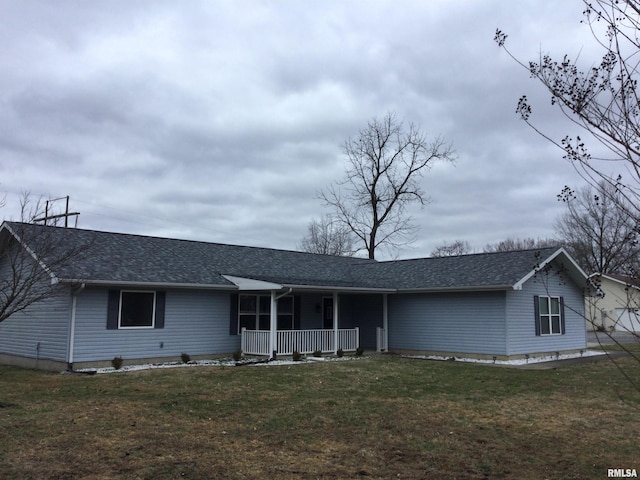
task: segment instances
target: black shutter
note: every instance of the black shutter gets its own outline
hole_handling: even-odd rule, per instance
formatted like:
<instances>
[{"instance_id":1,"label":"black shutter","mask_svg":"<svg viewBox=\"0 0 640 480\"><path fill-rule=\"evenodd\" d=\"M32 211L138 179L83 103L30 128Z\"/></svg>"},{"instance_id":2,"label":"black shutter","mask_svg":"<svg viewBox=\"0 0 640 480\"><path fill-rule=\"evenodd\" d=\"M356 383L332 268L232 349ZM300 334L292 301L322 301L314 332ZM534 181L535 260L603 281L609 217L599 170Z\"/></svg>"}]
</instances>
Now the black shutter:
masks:
<instances>
[{"instance_id":1,"label":"black shutter","mask_svg":"<svg viewBox=\"0 0 640 480\"><path fill-rule=\"evenodd\" d=\"M118 324L120 296L120 290L109 290L108 293L107 320L107 324L106 328L109 330L118 329Z\"/></svg>"},{"instance_id":2,"label":"black shutter","mask_svg":"<svg viewBox=\"0 0 640 480\"><path fill-rule=\"evenodd\" d=\"M230 308L229 331L229 335L238 335L238 310L239 294L233 292L230 296Z\"/></svg>"},{"instance_id":3,"label":"black shutter","mask_svg":"<svg viewBox=\"0 0 640 480\"><path fill-rule=\"evenodd\" d=\"M300 328L300 316L301 308L300 295L294 295L293 300L294 304L293 317L293 329L295 330L299 330Z\"/></svg>"},{"instance_id":4,"label":"black shutter","mask_svg":"<svg viewBox=\"0 0 640 480\"><path fill-rule=\"evenodd\" d=\"M165 312L166 292L162 291L157 291L156 294L155 319L154 328L160 329L164 328L165 320Z\"/></svg>"},{"instance_id":5,"label":"black shutter","mask_svg":"<svg viewBox=\"0 0 640 480\"><path fill-rule=\"evenodd\" d=\"M564 300L561 296L559 300L560 304L560 322L561 334L565 334L565 315Z\"/></svg>"},{"instance_id":6,"label":"black shutter","mask_svg":"<svg viewBox=\"0 0 640 480\"><path fill-rule=\"evenodd\" d=\"M539 296L535 295L534 298L534 305L535 327L535 335L540 337L541 333L540 317L539 310Z\"/></svg>"}]
</instances>

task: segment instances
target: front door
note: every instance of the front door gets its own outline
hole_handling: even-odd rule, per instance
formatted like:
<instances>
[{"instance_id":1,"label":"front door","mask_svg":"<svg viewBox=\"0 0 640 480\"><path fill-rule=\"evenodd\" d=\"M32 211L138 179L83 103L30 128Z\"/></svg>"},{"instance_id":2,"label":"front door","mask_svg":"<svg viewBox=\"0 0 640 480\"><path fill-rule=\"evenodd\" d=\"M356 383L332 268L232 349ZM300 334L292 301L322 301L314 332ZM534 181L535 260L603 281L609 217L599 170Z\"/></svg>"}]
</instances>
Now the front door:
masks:
<instances>
[{"instance_id":1,"label":"front door","mask_svg":"<svg viewBox=\"0 0 640 480\"><path fill-rule=\"evenodd\" d=\"M323 297L323 329L333 329L334 325L333 298L331 297Z\"/></svg>"}]
</instances>

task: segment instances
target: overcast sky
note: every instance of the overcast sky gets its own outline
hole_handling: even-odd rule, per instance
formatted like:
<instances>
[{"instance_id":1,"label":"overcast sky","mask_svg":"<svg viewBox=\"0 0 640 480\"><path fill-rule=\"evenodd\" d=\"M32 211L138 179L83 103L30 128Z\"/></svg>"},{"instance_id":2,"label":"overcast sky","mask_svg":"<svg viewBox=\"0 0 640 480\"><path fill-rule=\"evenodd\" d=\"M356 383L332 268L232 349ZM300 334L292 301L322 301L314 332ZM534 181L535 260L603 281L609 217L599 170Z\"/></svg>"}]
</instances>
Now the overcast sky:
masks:
<instances>
[{"instance_id":1,"label":"overcast sky","mask_svg":"<svg viewBox=\"0 0 640 480\"><path fill-rule=\"evenodd\" d=\"M4 0L0 7L0 190L7 200L0 217L17 219L21 191L46 199L71 195L71 211L79 211L78 227L295 250L310 221L327 212L315 194L342 176L345 168L343 145L372 119L390 111L420 126L431 138L440 135L452 143L458 155L457 165L439 164L424 176L422 183L433 203L411 212L419 228L417 242L395 254L401 258L425 256L440 243L463 238L476 248L511 237L552 237L553 223L564 207L555 197L566 184L577 188L583 183L559 151L524 124L514 112L519 97L526 93L534 105L536 120L559 139L569 132L567 123L549 107L549 95L492 41L497 27L509 34L508 46L522 60L534 59L541 53L587 55L593 42L581 22L581 0L353 1L131 1Z\"/></svg>"}]
</instances>

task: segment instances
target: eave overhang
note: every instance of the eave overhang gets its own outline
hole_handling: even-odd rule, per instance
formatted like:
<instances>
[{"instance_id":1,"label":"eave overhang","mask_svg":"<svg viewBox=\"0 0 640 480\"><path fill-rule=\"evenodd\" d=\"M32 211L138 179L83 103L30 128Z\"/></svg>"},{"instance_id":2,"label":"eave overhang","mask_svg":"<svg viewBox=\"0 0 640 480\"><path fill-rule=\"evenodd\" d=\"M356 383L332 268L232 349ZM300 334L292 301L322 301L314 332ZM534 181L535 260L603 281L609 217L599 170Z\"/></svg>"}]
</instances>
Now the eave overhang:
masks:
<instances>
[{"instance_id":1,"label":"eave overhang","mask_svg":"<svg viewBox=\"0 0 640 480\"><path fill-rule=\"evenodd\" d=\"M143 288L186 289L215 290L231 291L238 290L237 286L233 285L190 283L162 282L128 281L110 280L96 280L74 279L60 279L59 282L67 284L76 285L84 284L88 286L120 287L139 288Z\"/></svg>"},{"instance_id":2,"label":"eave overhang","mask_svg":"<svg viewBox=\"0 0 640 480\"><path fill-rule=\"evenodd\" d=\"M554 261L562 259L567 261L563 265L567 274L573 279L575 283L583 287L587 287L589 283L589 277L571 257L562 246L548 257L542 261L533 269L512 287L516 290L521 290L524 284L525 283L543 270Z\"/></svg>"},{"instance_id":3,"label":"eave overhang","mask_svg":"<svg viewBox=\"0 0 640 480\"><path fill-rule=\"evenodd\" d=\"M478 286L435 287L419 288L409 288L396 290L397 293L441 293L476 292L484 292L507 291L516 289L514 285L482 285Z\"/></svg>"}]
</instances>

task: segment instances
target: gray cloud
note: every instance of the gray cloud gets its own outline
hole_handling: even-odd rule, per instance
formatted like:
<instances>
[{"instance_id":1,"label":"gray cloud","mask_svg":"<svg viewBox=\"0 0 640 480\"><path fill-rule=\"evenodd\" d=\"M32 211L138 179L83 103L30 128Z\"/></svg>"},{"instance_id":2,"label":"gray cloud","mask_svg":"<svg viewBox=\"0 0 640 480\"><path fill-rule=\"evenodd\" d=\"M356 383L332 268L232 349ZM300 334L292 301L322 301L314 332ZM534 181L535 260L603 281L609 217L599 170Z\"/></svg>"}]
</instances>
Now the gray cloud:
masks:
<instances>
[{"instance_id":1,"label":"gray cloud","mask_svg":"<svg viewBox=\"0 0 640 480\"><path fill-rule=\"evenodd\" d=\"M422 185L434 200L427 208L411 210L421 229L415 247L401 251L400 256L426 255L441 241L463 238L477 248L509 236L548 237L561 206L554 197L564 185L581 181L557 151L518 120L514 112L518 97L525 93L536 103L536 116L553 132L566 132L569 125L548 106L548 96L492 40L496 26L508 32L513 50L527 60L544 51L590 54L587 32L580 25L581 3L544 1L434 2L169 2L45 2L31 0L3 3L0 41L11 46L0 59L0 188L8 197L2 216L15 217L19 191L48 196L70 195L83 227L293 249L305 233L309 221L324 212L316 192L341 177L344 170L343 144L372 118L390 110L453 142L459 157L457 166L439 165L425 175Z\"/></svg>"}]
</instances>

